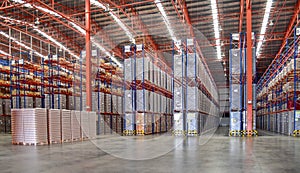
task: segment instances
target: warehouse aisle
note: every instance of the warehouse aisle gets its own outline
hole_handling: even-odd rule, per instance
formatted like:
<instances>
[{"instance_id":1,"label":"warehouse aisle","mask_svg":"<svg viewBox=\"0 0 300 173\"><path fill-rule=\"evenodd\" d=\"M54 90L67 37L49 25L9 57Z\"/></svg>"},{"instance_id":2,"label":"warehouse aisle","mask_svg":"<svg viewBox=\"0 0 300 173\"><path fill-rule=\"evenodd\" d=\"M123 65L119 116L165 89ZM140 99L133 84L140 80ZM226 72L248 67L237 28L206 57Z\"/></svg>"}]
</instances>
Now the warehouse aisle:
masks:
<instances>
[{"instance_id":1,"label":"warehouse aisle","mask_svg":"<svg viewBox=\"0 0 300 173\"><path fill-rule=\"evenodd\" d=\"M217 129L216 135L203 137L192 137L183 139L181 143L171 151L159 157L148 160L128 160L114 157L109 154L104 152L94 145L95 142L87 141L74 144L69 144L46 146L19 146L11 145L11 137L7 135L0 135L0 159L1 173L12 172L32 173L35 172L109 172L190 172L200 172L211 173L220 172L224 173L241 172L267 172L271 173L294 172L299 172L300 168L299 162L300 158L300 139L286 136L265 136L249 138L230 137L224 136L226 128ZM141 139L135 137L133 138L138 144ZM106 136L106 140L116 137ZM149 136L146 138L156 138L157 136ZM180 138L170 137L175 141ZM145 146L145 153L149 152ZM201 143L204 139L207 142ZM162 141L161 146L165 145Z\"/></svg>"}]
</instances>

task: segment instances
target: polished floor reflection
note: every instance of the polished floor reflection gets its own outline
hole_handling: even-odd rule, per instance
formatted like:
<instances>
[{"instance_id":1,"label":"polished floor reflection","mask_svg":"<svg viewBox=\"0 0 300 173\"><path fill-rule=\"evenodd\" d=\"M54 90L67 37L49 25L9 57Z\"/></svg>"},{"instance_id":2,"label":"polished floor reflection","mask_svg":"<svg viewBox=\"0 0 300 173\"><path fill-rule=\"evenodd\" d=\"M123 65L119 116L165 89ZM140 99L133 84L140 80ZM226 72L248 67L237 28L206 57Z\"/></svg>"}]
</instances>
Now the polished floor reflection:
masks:
<instances>
[{"instance_id":1,"label":"polished floor reflection","mask_svg":"<svg viewBox=\"0 0 300 173\"><path fill-rule=\"evenodd\" d=\"M130 137L130 140L126 138L114 136L106 136L96 140L59 145L43 146L15 146L11 145L11 137L7 135L0 135L0 159L1 173L8 172L20 172L24 173L43 172L96 172L170 172L202 172L206 173L211 172L234 173L243 172L247 173L256 172L280 173L289 172L300 172L300 138L289 137L265 132L260 132L263 136L250 138L226 137L227 129L222 127L213 136L181 138L182 137L173 137L168 135L162 136Z\"/></svg>"}]
</instances>

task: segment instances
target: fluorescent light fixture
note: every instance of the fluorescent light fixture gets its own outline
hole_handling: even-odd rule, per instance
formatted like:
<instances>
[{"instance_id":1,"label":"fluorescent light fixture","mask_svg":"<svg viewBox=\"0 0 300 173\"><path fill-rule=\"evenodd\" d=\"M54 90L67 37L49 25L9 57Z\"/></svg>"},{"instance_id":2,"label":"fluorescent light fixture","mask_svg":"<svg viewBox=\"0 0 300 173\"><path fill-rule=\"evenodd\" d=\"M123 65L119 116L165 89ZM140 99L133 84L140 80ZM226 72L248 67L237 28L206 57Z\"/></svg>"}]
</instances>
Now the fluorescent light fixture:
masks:
<instances>
[{"instance_id":1,"label":"fluorescent light fixture","mask_svg":"<svg viewBox=\"0 0 300 173\"><path fill-rule=\"evenodd\" d=\"M49 40L56 44L59 48L60 46L60 49L62 49L68 52L69 54L77 59L80 59L79 56L75 55L72 51L67 48L59 42L44 32L36 28L37 29L33 29L41 35L45 37Z\"/></svg>"},{"instance_id":2,"label":"fluorescent light fixture","mask_svg":"<svg viewBox=\"0 0 300 173\"><path fill-rule=\"evenodd\" d=\"M133 40L133 36L132 35L128 29L120 19L111 11L109 13L117 23L125 32L127 36L128 36L130 40Z\"/></svg>"},{"instance_id":3,"label":"fluorescent light fixture","mask_svg":"<svg viewBox=\"0 0 300 173\"><path fill-rule=\"evenodd\" d=\"M80 58L76 55L70 50L59 42L50 36L46 33L38 29L38 27L33 25L33 24L26 22L15 19L9 17L1 16L0 14L0 18L7 20L8 20L12 23L24 23L32 27L34 31L38 32L41 35L45 37L49 40L56 44L56 45L60 47L66 51L72 56L78 59Z\"/></svg>"},{"instance_id":4,"label":"fluorescent light fixture","mask_svg":"<svg viewBox=\"0 0 300 173\"><path fill-rule=\"evenodd\" d=\"M26 49L27 49L35 53L36 55L40 57L45 57L43 55L37 52L34 52L35 51L26 45L20 42L16 39L12 37L11 37L7 34L1 31L0 30L0 34L4 36L9 39L10 39L14 42L23 47Z\"/></svg>"},{"instance_id":5,"label":"fluorescent light fixture","mask_svg":"<svg viewBox=\"0 0 300 173\"><path fill-rule=\"evenodd\" d=\"M172 41L173 39L176 43L177 39L171 26L170 22L166 13L162 4L160 0L155 0L154 3L155 1L156 5L163 17L164 22L170 35L172 39Z\"/></svg>"},{"instance_id":6,"label":"fluorescent light fixture","mask_svg":"<svg viewBox=\"0 0 300 173\"><path fill-rule=\"evenodd\" d=\"M1 50L0 49L0 54L2 54L6 56L10 56L8 53Z\"/></svg>"},{"instance_id":7,"label":"fluorescent light fixture","mask_svg":"<svg viewBox=\"0 0 300 173\"><path fill-rule=\"evenodd\" d=\"M36 8L40 10L50 14L54 16L60 18L64 18L61 15L51 10L49 10L45 8L38 6L37 6L33 4L32 5L22 0L11 0L14 2L23 4L24 7L31 8L35 7ZM79 31L84 35L86 35L86 31L76 24L72 22L68 21L69 24L73 26L73 27ZM98 6L98 5L101 6L99 2L94 0L91 0L91 4L94 4ZM120 64L119 66L121 66L121 63L114 58L115 57L110 56L115 63ZM107 52L104 48L98 44L97 47L101 48L100 49L100 50L102 49L106 51L103 52ZM75 55L75 58L79 59L79 57ZM107 7L103 6L105 10L105 8ZM125 26L124 23L123 25ZM94 43L93 40L92 42ZM49 37L50 39L50 36Z\"/></svg>"},{"instance_id":8,"label":"fluorescent light fixture","mask_svg":"<svg viewBox=\"0 0 300 173\"><path fill-rule=\"evenodd\" d=\"M216 41L217 54L217 58L220 59L222 59L221 53L220 36L219 28L218 15L217 3L216 0L211 0L211 7L212 11L213 19L214 32Z\"/></svg>"},{"instance_id":9,"label":"fluorescent light fixture","mask_svg":"<svg viewBox=\"0 0 300 173\"><path fill-rule=\"evenodd\" d=\"M133 40L133 36L130 32L129 30L121 20L117 17L115 13L110 10L109 13L112 17L117 23L125 32L127 36L128 36L131 41ZM105 10L109 9L104 5L98 1L96 0L91 0L90 2L91 4L101 8Z\"/></svg>"},{"instance_id":10,"label":"fluorescent light fixture","mask_svg":"<svg viewBox=\"0 0 300 173\"><path fill-rule=\"evenodd\" d=\"M263 20L261 29L260 34L259 41L257 45L257 47L256 56L258 57L261 48L263 43L265 32L266 34L267 24L268 26L269 17L272 6L273 0L268 0L266 4L266 6Z\"/></svg>"}]
</instances>

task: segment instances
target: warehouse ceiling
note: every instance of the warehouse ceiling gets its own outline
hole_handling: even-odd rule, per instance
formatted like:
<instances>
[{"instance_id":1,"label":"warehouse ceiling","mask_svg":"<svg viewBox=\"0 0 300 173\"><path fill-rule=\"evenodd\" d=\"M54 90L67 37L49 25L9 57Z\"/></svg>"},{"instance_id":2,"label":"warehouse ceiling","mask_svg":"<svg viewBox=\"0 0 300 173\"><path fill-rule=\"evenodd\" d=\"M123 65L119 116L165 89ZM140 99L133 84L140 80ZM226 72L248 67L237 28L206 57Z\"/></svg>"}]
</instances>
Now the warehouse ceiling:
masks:
<instances>
[{"instance_id":1,"label":"warehouse ceiling","mask_svg":"<svg viewBox=\"0 0 300 173\"><path fill-rule=\"evenodd\" d=\"M230 34L241 32L246 32L246 2L234 0L203 0L199 1L189 0L170 0L166 1L150 0L91 0L91 16L93 43L102 49L106 56L110 55L121 61L123 57L123 47L133 42L145 44L148 51L153 53L156 58L170 66L172 65L172 39L180 40L194 37L197 42L195 46L205 59L218 86L227 88L229 51L230 45ZM17 54L21 51L34 51L38 55L59 54L63 52L67 57L72 58L78 57L85 46L85 0L1 0L0 22L1 26L0 45L1 54ZM296 16L295 12L299 7L299 2L295 0L273 0L266 30L263 42L260 36L267 0L252 0L253 31L256 35L254 44L263 43L257 58L257 74L259 78L277 54L287 38L291 37L290 25L294 25L298 20L291 20ZM217 19L212 14L212 2L217 2ZM216 38L216 23L218 26L219 38ZM221 55L215 50L220 47ZM8 36L14 38L9 42ZM12 47L11 52L8 45Z\"/></svg>"}]
</instances>

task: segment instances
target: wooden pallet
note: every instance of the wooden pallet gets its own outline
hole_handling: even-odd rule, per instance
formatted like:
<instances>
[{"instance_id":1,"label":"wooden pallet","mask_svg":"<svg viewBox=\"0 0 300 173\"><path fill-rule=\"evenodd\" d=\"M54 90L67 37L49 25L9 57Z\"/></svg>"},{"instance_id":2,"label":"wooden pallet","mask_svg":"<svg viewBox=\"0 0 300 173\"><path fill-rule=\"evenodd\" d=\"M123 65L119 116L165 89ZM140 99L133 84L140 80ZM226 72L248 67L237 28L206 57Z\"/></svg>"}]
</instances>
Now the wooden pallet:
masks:
<instances>
[{"instance_id":1,"label":"wooden pallet","mask_svg":"<svg viewBox=\"0 0 300 173\"><path fill-rule=\"evenodd\" d=\"M18 145L31 146L35 146L48 145L48 142L42 142L36 143L32 143L18 142L12 142L13 145Z\"/></svg>"}]
</instances>

